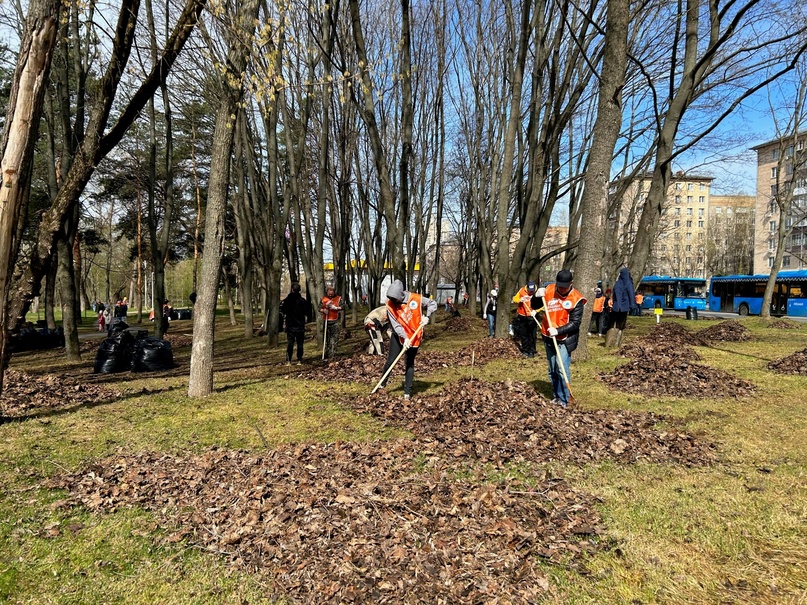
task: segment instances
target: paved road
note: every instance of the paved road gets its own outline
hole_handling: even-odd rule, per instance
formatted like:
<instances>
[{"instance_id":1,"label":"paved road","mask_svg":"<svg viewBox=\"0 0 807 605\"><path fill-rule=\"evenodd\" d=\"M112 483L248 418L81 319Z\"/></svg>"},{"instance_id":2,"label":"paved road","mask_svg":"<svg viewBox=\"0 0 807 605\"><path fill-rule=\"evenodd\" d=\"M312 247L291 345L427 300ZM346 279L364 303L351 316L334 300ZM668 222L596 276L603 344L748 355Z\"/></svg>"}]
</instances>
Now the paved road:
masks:
<instances>
[{"instance_id":1,"label":"paved road","mask_svg":"<svg viewBox=\"0 0 807 605\"><path fill-rule=\"evenodd\" d=\"M704 311L698 310L698 318L732 319L740 319L743 317L735 313L708 311ZM685 311L680 311L664 310L664 316L685 317ZM787 317L788 321L807 322L807 317ZM645 309L644 316L652 315L652 311L649 312Z\"/></svg>"}]
</instances>

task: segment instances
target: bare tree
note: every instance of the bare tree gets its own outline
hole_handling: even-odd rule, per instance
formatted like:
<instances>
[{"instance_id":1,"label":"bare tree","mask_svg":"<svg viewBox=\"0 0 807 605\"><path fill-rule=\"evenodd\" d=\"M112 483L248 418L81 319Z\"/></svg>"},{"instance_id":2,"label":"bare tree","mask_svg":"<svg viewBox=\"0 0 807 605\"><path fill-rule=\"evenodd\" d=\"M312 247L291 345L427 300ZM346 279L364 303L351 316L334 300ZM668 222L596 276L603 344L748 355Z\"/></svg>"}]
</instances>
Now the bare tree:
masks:
<instances>
[{"instance_id":1,"label":"bare tree","mask_svg":"<svg viewBox=\"0 0 807 605\"><path fill-rule=\"evenodd\" d=\"M208 188L208 198L205 220L205 242L201 265L197 295L188 391L189 397L205 397L213 392L213 362L216 306L221 268L221 258L224 240L224 222L230 176L230 163L233 146L235 127L235 115L244 96L244 78L250 50L252 45L259 4L258 0L245 0L236 4L237 10L231 27L226 28L224 36L227 44L226 59L218 63L226 68L220 80L219 104L216 113L211 159L211 171Z\"/></svg>"},{"instance_id":2,"label":"bare tree","mask_svg":"<svg viewBox=\"0 0 807 605\"><path fill-rule=\"evenodd\" d=\"M33 0L30 4L12 83L0 146L0 243L0 326L0 392L2 391L3 377L8 360L7 352L9 317L8 299L11 285L11 275L19 249L24 212L27 207L34 151L57 33L61 3L47 0Z\"/></svg>"}]
</instances>

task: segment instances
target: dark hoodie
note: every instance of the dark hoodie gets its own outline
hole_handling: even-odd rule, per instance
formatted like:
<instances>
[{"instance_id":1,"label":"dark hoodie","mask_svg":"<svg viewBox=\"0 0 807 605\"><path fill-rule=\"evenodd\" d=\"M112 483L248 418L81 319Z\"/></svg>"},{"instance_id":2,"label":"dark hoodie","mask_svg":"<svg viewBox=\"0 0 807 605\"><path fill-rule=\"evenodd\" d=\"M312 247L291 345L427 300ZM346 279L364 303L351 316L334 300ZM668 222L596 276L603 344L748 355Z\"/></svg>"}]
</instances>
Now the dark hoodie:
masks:
<instances>
[{"instance_id":1,"label":"dark hoodie","mask_svg":"<svg viewBox=\"0 0 807 605\"><path fill-rule=\"evenodd\" d=\"M636 305L634 287L627 267L622 267L619 272L618 278L613 288L612 296L613 300L613 306L611 310L616 313L625 312L630 312Z\"/></svg>"},{"instance_id":2,"label":"dark hoodie","mask_svg":"<svg viewBox=\"0 0 807 605\"><path fill-rule=\"evenodd\" d=\"M285 317L286 333L304 332L305 326L309 310L308 302L301 296L300 292L292 291L281 303L280 309Z\"/></svg>"}]
</instances>

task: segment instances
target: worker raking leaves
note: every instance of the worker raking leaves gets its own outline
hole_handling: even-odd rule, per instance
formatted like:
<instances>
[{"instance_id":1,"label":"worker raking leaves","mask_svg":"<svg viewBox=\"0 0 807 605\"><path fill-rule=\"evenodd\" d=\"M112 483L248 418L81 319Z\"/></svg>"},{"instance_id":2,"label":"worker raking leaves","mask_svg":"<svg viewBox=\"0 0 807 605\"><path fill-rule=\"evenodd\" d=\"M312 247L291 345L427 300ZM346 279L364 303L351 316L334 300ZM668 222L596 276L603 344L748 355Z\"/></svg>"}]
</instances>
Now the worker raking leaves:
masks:
<instances>
[{"instance_id":1,"label":"worker raking leaves","mask_svg":"<svg viewBox=\"0 0 807 605\"><path fill-rule=\"evenodd\" d=\"M430 315L436 311L437 303L433 300L416 293L406 291L401 280L394 280L387 291L387 312L391 327L394 333L390 341L388 358L383 370L382 378L372 392L385 386L391 371L401 356L405 356L404 400L410 399L414 377L414 362L422 337L423 328L428 324Z\"/></svg>"},{"instance_id":2,"label":"worker raking leaves","mask_svg":"<svg viewBox=\"0 0 807 605\"><path fill-rule=\"evenodd\" d=\"M553 391L553 398L552 402L567 407L573 400L570 388L571 364L571 355L577 346L579 331L586 301L582 294L573 288L573 276L571 271L563 269L557 273L555 283L537 290L536 295L544 300L544 310L536 314L541 324L541 330L548 362L549 377Z\"/></svg>"}]
</instances>

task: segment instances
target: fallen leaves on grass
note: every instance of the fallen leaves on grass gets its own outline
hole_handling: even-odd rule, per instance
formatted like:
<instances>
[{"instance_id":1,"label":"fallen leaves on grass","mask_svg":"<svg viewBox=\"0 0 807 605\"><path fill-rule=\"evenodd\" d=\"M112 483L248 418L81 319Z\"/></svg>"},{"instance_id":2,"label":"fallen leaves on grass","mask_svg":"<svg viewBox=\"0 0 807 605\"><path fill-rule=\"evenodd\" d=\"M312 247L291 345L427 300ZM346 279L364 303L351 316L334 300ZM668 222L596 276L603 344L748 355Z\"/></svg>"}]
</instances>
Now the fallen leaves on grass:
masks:
<instances>
[{"instance_id":1,"label":"fallen leaves on grass","mask_svg":"<svg viewBox=\"0 0 807 605\"><path fill-rule=\"evenodd\" d=\"M656 324L646 336L631 341L619 348L619 356L634 358L648 364L658 364L665 365L680 361L699 361L700 357L691 346L695 341L693 335L679 323L668 322L660 324Z\"/></svg>"},{"instance_id":2,"label":"fallen leaves on grass","mask_svg":"<svg viewBox=\"0 0 807 605\"><path fill-rule=\"evenodd\" d=\"M541 559L577 566L583 553L600 549L601 520L590 504L592 499L575 491L561 479L542 477L533 485L517 485L504 481L489 483L480 472L458 478L454 469L413 441L401 440L385 443L305 445L259 457L236 451L213 450L199 456L181 457L151 453L111 456L76 474L68 474L47 482L47 487L68 489L72 499L92 510L113 511L121 507L139 506L153 511L166 542L188 541L269 576L277 595L303 602L332 603L533 603L550 587L537 562Z\"/></svg>"},{"instance_id":3,"label":"fallen leaves on grass","mask_svg":"<svg viewBox=\"0 0 807 605\"><path fill-rule=\"evenodd\" d=\"M807 349L804 349L791 355L778 360L774 360L767 364L768 369L781 374L790 374L807 375Z\"/></svg>"},{"instance_id":4,"label":"fallen leaves on grass","mask_svg":"<svg viewBox=\"0 0 807 605\"><path fill-rule=\"evenodd\" d=\"M694 465L712 462L712 446L684 433L655 429L661 418L651 413L610 410L588 411L564 408L550 403L525 382L505 382L493 383L471 379L463 379L435 395L419 396L408 402L384 392L343 402L348 407L380 417L395 425L403 425L419 439L428 443L428 449L449 457L468 458L498 465L523 460L542 462L559 460L583 463L605 459L615 459L625 463L643 460Z\"/></svg>"},{"instance_id":5,"label":"fallen leaves on grass","mask_svg":"<svg viewBox=\"0 0 807 605\"><path fill-rule=\"evenodd\" d=\"M110 401L120 397L120 393L99 385L88 383L84 380L52 375L33 376L17 370L7 370L4 376L3 392L0 396L0 408L6 416L12 417L21 416L33 409L44 408L57 408Z\"/></svg>"},{"instance_id":6,"label":"fallen leaves on grass","mask_svg":"<svg viewBox=\"0 0 807 605\"><path fill-rule=\"evenodd\" d=\"M429 350L421 347L415 359L415 366L417 374L428 374L444 368L485 364L498 359L516 359L520 357L519 349L511 339L488 338L457 351L450 352ZM361 353L351 357L335 359L326 364L307 369L297 376L312 379L375 383L381 378L387 356L378 356ZM404 364L401 360L391 373L392 376L402 376L404 371ZM362 344L362 349L367 347Z\"/></svg>"},{"instance_id":7,"label":"fallen leaves on grass","mask_svg":"<svg viewBox=\"0 0 807 605\"><path fill-rule=\"evenodd\" d=\"M193 338L192 334L174 333L169 332L164 335L162 339L169 341L173 350L184 347L188 347L192 345Z\"/></svg>"},{"instance_id":8,"label":"fallen leaves on grass","mask_svg":"<svg viewBox=\"0 0 807 605\"><path fill-rule=\"evenodd\" d=\"M474 324L474 321L470 318L463 317L452 317L445 322L444 330L450 332L467 332L471 331Z\"/></svg>"},{"instance_id":9,"label":"fallen leaves on grass","mask_svg":"<svg viewBox=\"0 0 807 605\"><path fill-rule=\"evenodd\" d=\"M798 323L794 322L784 319L776 319L770 321L767 325L768 328L779 329L796 330L800 329L800 325Z\"/></svg>"},{"instance_id":10,"label":"fallen leaves on grass","mask_svg":"<svg viewBox=\"0 0 807 605\"><path fill-rule=\"evenodd\" d=\"M677 361L650 357L635 359L624 365L617 367L613 372L599 374L598 379L617 391L653 396L669 396L687 398L739 398L753 393L756 389L753 384L721 370L681 360Z\"/></svg>"},{"instance_id":11,"label":"fallen leaves on grass","mask_svg":"<svg viewBox=\"0 0 807 605\"><path fill-rule=\"evenodd\" d=\"M695 336L701 344L708 345L713 342L740 342L750 340L750 333L748 329L739 322L735 320L727 320L698 332Z\"/></svg>"}]
</instances>

